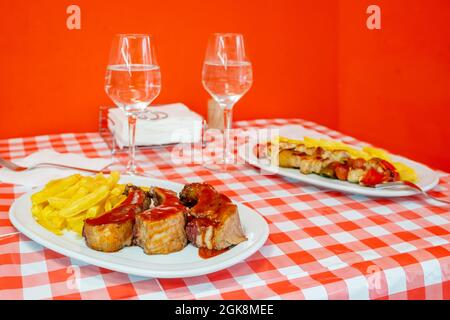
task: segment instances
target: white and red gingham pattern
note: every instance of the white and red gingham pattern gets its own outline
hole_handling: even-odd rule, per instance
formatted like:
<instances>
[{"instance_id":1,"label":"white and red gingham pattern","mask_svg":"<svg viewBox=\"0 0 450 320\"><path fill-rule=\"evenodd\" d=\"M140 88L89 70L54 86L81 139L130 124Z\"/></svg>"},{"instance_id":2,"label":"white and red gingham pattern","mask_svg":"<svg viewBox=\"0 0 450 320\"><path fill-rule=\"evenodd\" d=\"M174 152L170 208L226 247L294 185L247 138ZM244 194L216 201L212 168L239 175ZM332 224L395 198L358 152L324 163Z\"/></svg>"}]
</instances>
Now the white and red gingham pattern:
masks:
<instances>
[{"instance_id":1,"label":"white and red gingham pattern","mask_svg":"<svg viewBox=\"0 0 450 320\"><path fill-rule=\"evenodd\" d=\"M180 279L151 279L118 273L71 259L42 247L22 235L17 235L0 238L0 299L280 299L450 299L450 207L418 196L395 199L377 199L325 190L271 175L261 175L259 170L247 165L239 165L235 170L225 173L212 172L199 165L173 165L170 148L141 151L137 155L144 171L153 176L178 182L207 181L237 201L245 201L268 220L270 228L270 238L261 250L246 260L228 269L202 276ZM7 158L19 158L41 149L52 148L61 152L79 152L92 157L110 157L110 152L98 133L65 134L6 140L0 141L0 156ZM0 236L16 231L8 218L9 207L16 197L29 189L22 187L0 183ZM357 145L359 141L310 122L299 120L274 119L237 122L236 126L243 128L255 127L259 128L298 123L310 128ZM450 176L443 173L439 185L433 192L436 197L450 194Z\"/></svg>"}]
</instances>

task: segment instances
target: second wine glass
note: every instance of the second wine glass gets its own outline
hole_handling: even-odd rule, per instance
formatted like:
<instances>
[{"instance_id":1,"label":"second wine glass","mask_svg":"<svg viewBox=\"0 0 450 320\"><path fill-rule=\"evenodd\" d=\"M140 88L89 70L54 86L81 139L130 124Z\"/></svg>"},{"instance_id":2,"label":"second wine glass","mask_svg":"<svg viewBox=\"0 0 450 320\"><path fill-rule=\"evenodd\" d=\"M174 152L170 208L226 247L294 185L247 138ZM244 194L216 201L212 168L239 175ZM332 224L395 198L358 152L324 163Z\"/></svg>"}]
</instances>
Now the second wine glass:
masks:
<instances>
[{"instance_id":1,"label":"second wine glass","mask_svg":"<svg viewBox=\"0 0 450 320\"><path fill-rule=\"evenodd\" d=\"M251 63L245 54L244 39L241 34L231 33L215 33L210 38L207 47L203 66L202 79L203 86L223 110L224 116L223 147L223 156L220 161L215 163L214 167L218 167L219 170L226 171L233 162L233 151L231 143L232 114L233 108L236 103L250 88L253 82L252 67Z\"/></svg>"},{"instance_id":2,"label":"second wine glass","mask_svg":"<svg viewBox=\"0 0 450 320\"><path fill-rule=\"evenodd\" d=\"M106 92L116 105L126 113L128 118L129 136L129 157L127 167L127 174L136 174L135 151L136 122L137 118L159 94L161 89L161 79L160 68L156 61L152 36L143 34L119 34L114 39L111 48L109 62L105 79L105 88Z\"/></svg>"}]
</instances>

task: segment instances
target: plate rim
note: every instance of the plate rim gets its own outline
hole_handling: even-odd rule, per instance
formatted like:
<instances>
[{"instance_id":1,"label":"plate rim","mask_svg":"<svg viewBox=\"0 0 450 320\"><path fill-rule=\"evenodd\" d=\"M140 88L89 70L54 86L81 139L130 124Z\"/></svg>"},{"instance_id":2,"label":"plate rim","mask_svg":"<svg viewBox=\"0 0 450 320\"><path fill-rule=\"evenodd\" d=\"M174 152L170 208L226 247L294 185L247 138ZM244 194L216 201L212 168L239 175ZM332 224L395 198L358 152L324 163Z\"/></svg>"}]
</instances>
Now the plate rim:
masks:
<instances>
[{"instance_id":1,"label":"plate rim","mask_svg":"<svg viewBox=\"0 0 450 320\"><path fill-rule=\"evenodd\" d=\"M120 263L112 263L99 258L92 257L81 252L77 252L67 248L54 242L45 235L39 235L25 225L16 217L19 204L25 201L30 201L30 196L43 186L40 186L25 193L15 200L11 205L9 211L9 219L14 227L30 239L44 247L68 257L99 267L114 271L138 276L156 278L185 278L208 274L228 268L243 261L257 252L266 243L270 233L269 227L265 218L257 211L243 204L233 201L240 208L244 207L262 222L262 227L261 234L249 247L239 254L226 260L210 265L201 266L195 269L189 269L175 272L170 270L165 271L161 270L153 271L139 267L127 266ZM175 185L182 186L184 184L156 178L122 175L121 178L129 178L150 179L155 182L158 181Z\"/></svg>"}]
</instances>

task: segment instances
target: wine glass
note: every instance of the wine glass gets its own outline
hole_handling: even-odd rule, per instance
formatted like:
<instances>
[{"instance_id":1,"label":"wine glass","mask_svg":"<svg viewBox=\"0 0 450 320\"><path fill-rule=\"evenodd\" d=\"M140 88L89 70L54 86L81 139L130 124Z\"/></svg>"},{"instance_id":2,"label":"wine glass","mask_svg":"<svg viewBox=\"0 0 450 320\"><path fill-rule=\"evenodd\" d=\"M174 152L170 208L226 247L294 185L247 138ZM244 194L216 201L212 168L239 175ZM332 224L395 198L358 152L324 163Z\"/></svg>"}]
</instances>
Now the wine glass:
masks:
<instances>
[{"instance_id":1,"label":"wine glass","mask_svg":"<svg viewBox=\"0 0 450 320\"><path fill-rule=\"evenodd\" d=\"M153 39L150 35L140 34L119 34L114 37L110 52L109 63L107 69L105 80L105 91L114 103L125 112L128 118L129 136L129 157L127 167L127 174L136 174L135 149L136 119L160 93L161 87L161 79L160 68L157 63L154 48Z\"/></svg>"},{"instance_id":2,"label":"wine glass","mask_svg":"<svg viewBox=\"0 0 450 320\"><path fill-rule=\"evenodd\" d=\"M233 152L231 142L232 110L236 102L250 89L253 80L251 63L245 54L244 39L241 34L231 33L215 33L210 38L207 46L202 75L202 82L205 89L213 98L218 103L224 114L223 147L223 158L217 162L214 167L225 172L233 161Z\"/></svg>"}]
</instances>

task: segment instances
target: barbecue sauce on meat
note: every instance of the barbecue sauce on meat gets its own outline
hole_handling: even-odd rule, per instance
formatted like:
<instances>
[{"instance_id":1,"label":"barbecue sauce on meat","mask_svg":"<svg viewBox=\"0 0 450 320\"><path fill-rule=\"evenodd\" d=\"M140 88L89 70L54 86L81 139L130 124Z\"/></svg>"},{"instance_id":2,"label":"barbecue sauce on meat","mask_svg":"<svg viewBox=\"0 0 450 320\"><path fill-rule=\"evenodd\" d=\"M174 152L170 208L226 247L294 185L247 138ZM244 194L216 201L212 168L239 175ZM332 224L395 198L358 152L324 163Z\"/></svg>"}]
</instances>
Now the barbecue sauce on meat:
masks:
<instances>
[{"instance_id":1,"label":"barbecue sauce on meat","mask_svg":"<svg viewBox=\"0 0 450 320\"><path fill-rule=\"evenodd\" d=\"M149 220L155 221L164 219L173 214L180 212L181 209L174 206L161 206L149 210L149 211L144 213L142 216L144 219Z\"/></svg>"},{"instance_id":2,"label":"barbecue sauce on meat","mask_svg":"<svg viewBox=\"0 0 450 320\"><path fill-rule=\"evenodd\" d=\"M197 226L197 228L204 229L205 229L211 226L214 228L218 225L219 224L218 222L208 218L195 218L195 222ZM204 232L202 232L202 242L205 243L205 237L206 233ZM206 248L199 248L199 254L201 255L201 253L200 251L203 249L210 250ZM213 233L214 231L214 229L213 228ZM214 240L214 235L213 238Z\"/></svg>"},{"instance_id":3,"label":"barbecue sauce on meat","mask_svg":"<svg viewBox=\"0 0 450 320\"><path fill-rule=\"evenodd\" d=\"M196 223L198 227L202 228L206 228L210 226L212 226L214 227L218 225L218 221L217 223L215 220L208 218L195 218Z\"/></svg>"},{"instance_id":4,"label":"barbecue sauce on meat","mask_svg":"<svg viewBox=\"0 0 450 320\"><path fill-rule=\"evenodd\" d=\"M96 218L92 219L86 219L86 223L93 226L114 223L123 223L129 220L134 219L137 207L137 205L129 205L122 207L120 206Z\"/></svg>"},{"instance_id":5,"label":"barbecue sauce on meat","mask_svg":"<svg viewBox=\"0 0 450 320\"><path fill-rule=\"evenodd\" d=\"M230 249L228 248L220 250L210 249L207 248L205 239L206 235L211 236L211 246L208 242L208 246L216 247L215 246L215 234L216 229L221 223L221 216L228 205L232 204L232 201L225 195L218 193L211 185L204 183L194 183L185 186L180 194L180 198L183 204L189 207L190 211L187 217L187 232L192 238L192 233L196 237L200 236L203 238L199 242L205 247L199 247L198 253L201 258L206 259L216 256L223 253ZM213 230L208 230L211 226ZM258 151L257 147L254 151Z\"/></svg>"},{"instance_id":6,"label":"barbecue sauce on meat","mask_svg":"<svg viewBox=\"0 0 450 320\"><path fill-rule=\"evenodd\" d=\"M136 213L140 208L144 200L145 196L144 192L140 190L136 190L129 193L126 199L119 206L104 214L98 217L94 218L86 219L85 223L94 226L113 223L124 223L127 221L134 219Z\"/></svg>"},{"instance_id":7,"label":"barbecue sauce on meat","mask_svg":"<svg viewBox=\"0 0 450 320\"><path fill-rule=\"evenodd\" d=\"M212 258L213 257L221 254L229 250L229 248L224 249L220 250L209 249L205 247L201 247L203 248L199 248L199 256L204 259Z\"/></svg>"},{"instance_id":8,"label":"barbecue sauce on meat","mask_svg":"<svg viewBox=\"0 0 450 320\"><path fill-rule=\"evenodd\" d=\"M185 210L185 208L180 202L177 196L171 192L166 191L159 188L159 192L163 194L163 201L160 205L145 212L141 216L145 219L155 221L164 219L171 215Z\"/></svg>"},{"instance_id":9,"label":"barbecue sauce on meat","mask_svg":"<svg viewBox=\"0 0 450 320\"><path fill-rule=\"evenodd\" d=\"M191 208L191 214L199 218L211 218L217 211L220 204L220 195L218 192L208 185L207 187L202 188L199 195L195 206Z\"/></svg>"}]
</instances>

